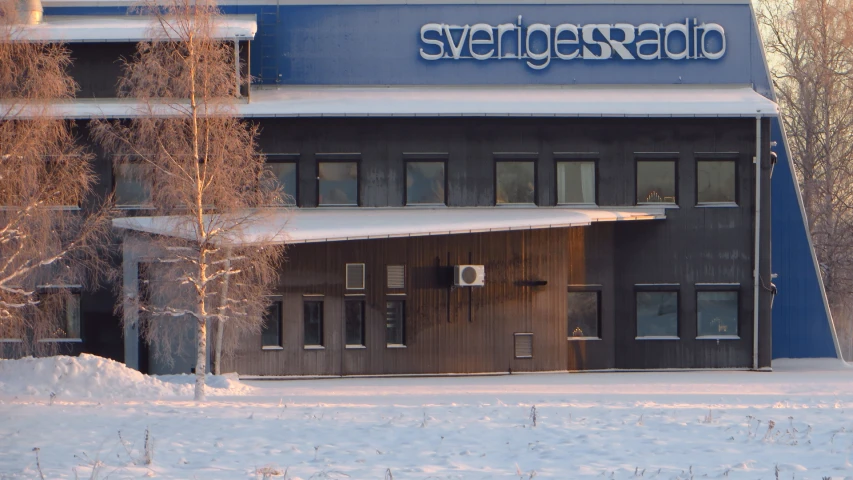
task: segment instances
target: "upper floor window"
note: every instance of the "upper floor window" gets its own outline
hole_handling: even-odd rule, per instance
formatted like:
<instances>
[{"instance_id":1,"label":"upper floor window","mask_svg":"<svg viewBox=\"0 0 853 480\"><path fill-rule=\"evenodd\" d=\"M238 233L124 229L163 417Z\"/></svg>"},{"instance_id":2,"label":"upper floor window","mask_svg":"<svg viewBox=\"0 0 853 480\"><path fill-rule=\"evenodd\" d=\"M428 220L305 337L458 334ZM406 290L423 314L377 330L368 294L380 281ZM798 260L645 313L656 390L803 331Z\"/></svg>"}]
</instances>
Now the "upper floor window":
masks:
<instances>
[{"instance_id":1,"label":"upper floor window","mask_svg":"<svg viewBox=\"0 0 853 480\"><path fill-rule=\"evenodd\" d=\"M636 163L636 204L677 204L677 188L676 183L677 179L675 159L669 160L654 160L638 159Z\"/></svg>"},{"instance_id":2,"label":"upper floor window","mask_svg":"<svg viewBox=\"0 0 853 480\"><path fill-rule=\"evenodd\" d=\"M596 204L596 165L594 161L559 161L556 163L557 175L557 204Z\"/></svg>"},{"instance_id":3,"label":"upper floor window","mask_svg":"<svg viewBox=\"0 0 853 480\"><path fill-rule=\"evenodd\" d=\"M727 291L696 291L697 311L697 336L713 338L728 337L738 337L738 316L739 304L737 287L732 287Z\"/></svg>"},{"instance_id":4,"label":"upper floor window","mask_svg":"<svg viewBox=\"0 0 853 480\"><path fill-rule=\"evenodd\" d=\"M358 161L318 161L318 206L358 206L359 179L358 170Z\"/></svg>"},{"instance_id":5,"label":"upper floor window","mask_svg":"<svg viewBox=\"0 0 853 480\"><path fill-rule=\"evenodd\" d=\"M536 184L535 161L500 160L496 162L495 177L496 204L535 204Z\"/></svg>"},{"instance_id":6,"label":"upper floor window","mask_svg":"<svg viewBox=\"0 0 853 480\"><path fill-rule=\"evenodd\" d=\"M445 189L446 181L444 161L406 161L406 205L442 205L446 204Z\"/></svg>"},{"instance_id":7,"label":"upper floor window","mask_svg":"<svg viewBox=\"0 0 853 480\"><path fill-rule=\"evenodd\" d=\"M297 164L295 156L267 155L264 167L267 171L271 173L273 183L265 186L271 190L276 188L280 188L283 195L281 198L275 198L274 205L296 205L297 201Z\"/></svg>"},{"instance_id":8,"label":"upper floor window","mask_svg":"<svg viewBox=\"0 0 853 480\"><path fill-rule=\"evenodd\" d=\"M133 161L121 161L114 164L113 173L115 204L119 207L130 208L147 207L151 205L151 177L152 167L146 163Z\"/></svg>"},{"instance_id":9,"label":"upper floor window","mask_svg":"<svg viewBox=\"0 0 853 480\"><path fill-rule=\"evenodd\" d=\"M697 203L706 205L721 204L736 204L736 160L732 159L697 159Z\"/></svg>"}]
</instances>

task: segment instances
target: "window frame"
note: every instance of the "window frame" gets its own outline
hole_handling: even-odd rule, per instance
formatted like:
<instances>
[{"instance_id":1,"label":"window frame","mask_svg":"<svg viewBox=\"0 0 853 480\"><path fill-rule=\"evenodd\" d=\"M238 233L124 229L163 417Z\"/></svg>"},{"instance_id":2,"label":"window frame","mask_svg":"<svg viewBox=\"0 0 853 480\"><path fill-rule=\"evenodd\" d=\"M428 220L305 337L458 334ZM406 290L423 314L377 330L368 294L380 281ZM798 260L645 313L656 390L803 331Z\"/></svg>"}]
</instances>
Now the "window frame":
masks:
<instances>
[{"instance_id":1,"label":"window frame","mask_svg":"<svg viewBox=\"0 0 853 480\"><path fill-rule=\"evenodd\" d=\"M696 340L710 340L714 341L725 340L742 340L740 334L742 317L741 312L743 299L741 293L741 283L697 283L695 286L694 296L696 317ZM699 307L698 298L700 293L716 292L735 293L737 298L737 318L736 323L738 331L737 335L699 335Z\"/></svg>"},{"instance_id":2,"label":"window frame","mask_svg":"<svg viewBox=\"0 0 853 480\"><path fill-rule=\"evenodd\" d=\"M738 171L739 163L738 165L739 156L738 152L709 153L700 153L694 155L695 180L694 191L694 205L699 208L732 208L740 206L740 197L739 193L740 185L740 176ZM699 202L699 162L730 162L734 164L734 202Z\"/></svg>"},{"instance_id":3,"label":"window frame","mask_svg":"<svg viewBox=\"0 0 853 480\"><path fill-rule=\"evenodd\" d=\"M284 310L283 296L275 295L270 297L272 301L271 304L278 303L279 305L279 318L277 319L278 325L278 333L277 331L278 340L275 345L264 345L264 328L262 325L261 334L261 350L270 351L283 350L284 346L283 326ZM267 313L265 310L264 314L265 318ZM265 321L263 325L267 325Z\"/></svg>"},{"instance_id":4,"label":"window frame","mask_svg":"<svg viewBox=\"0 0 853 480\"><path fill-rule=\"evenodd\" d=\"M306 294L302 296L302 331L303 329L302 342L303 350L325 350L325 330L324 326L325 320L325 295ZM306 324L307 320L305 314L305 309L308 303L320 303L319 339L320 343L318 344L306 344Z\"/></svg>"},{"instance_id":5,"label":"window frame","mask_svg":"<svg viewBox=\"0 0 853 480\"><path fill-rule=\"evenodd\" d=\"M666 208L675 208L679 207L680 191L679 185L680 181L680 168L679 170L680 157L677 152L655 152L651 153L639 152L634 152L634 205L641 206L656 206ZM640 202L638 198L639 166L640 162L672 162L674 171L674 191L675 201L671 203L667 202Z\"/></svg>"},{"instance_id":6,"label":"window frame","mask_svg":"<svg viewBox=\"0 0 853 480\"><path fill-rule=\"evenodd\" d=\"M117 181L118 177L117 172L117 167L121 164L146 164L145 160L129 158L120 159L113 156L111 163L111 190L113 197L113 208L120 210L154 210L155 207L150 197L154 188L154 184L149 185L149 198L147 204L119 204L117 197Z\"/></svg>"},{"instance_id":7,"label":"window frame","mask_svg":"<svg viewBox=\"0 0 853 480\"><path fill-rule=\"evenodd\" d=\"M554 165L554 169L553 173L554 177L553 187L554 195L554 202L555 206L573 206L577 205L586 207L599 205L599 177L600 155L597 153L565 153L555 152L553 157ZM594 163L594 196L593 203L561 203L559 200L559 163L589 163Z\"/></svg>"},{"instance_id":8,"label":"window frame","mask_svg":"<svg viewBox=\"0 0 853 480\"><path fill-rule=\"evenodd\" d=\"M439 207L448 205L448 158L447 154L404 154L403 163L403 205L407 207ZM408 167L409 163L442 163L444 168L443 175L443 203L409 203L408 198Z\"/></svg>"},{"instance_id":9,"label":"window frame","mask_svg":"<svg viewBox=\"0 0 853 480\"><path fill-rule=\"evenodd\" d=\"M602 324L602 294L603 286L599 284L585 284L581 285L568 285L566 293L566 304L568 310L568 293L596 293L597 303L597 307L596 330L597 336L593 337L588 336L578 337L573 337L570 331L567 330L567 341L580 341L601 340L602 338L601 330ZM566 320L568 329L569 318L567 310Z\"/></svg>"},{"instance_id":10,"label":"window frame","mask_svg":"<svg viewBox=\"0 0 853 480\"><path fill-rule=\"evenodd\" d=\"M538 177L539 167L539 158L538 153L503 153L499 154L494 154L493 171L493 205L503 207L524 207L539 206L539 181ZM533 177L534 183L533 202L529 203L498 203L498 165L502 163L533 163Z\"/></svg>"},{"instance_id":11,"label":"window frame","mask_svg":"<svg viewBox=\"0 0 853 480\"><path fill-rule=\"evenodd\" d=\"M38 342L49 343L83 343L83 314L82 316L84 302L83 301L83 289L82 285L76 284L71 285L37 285L37 295L49 294L50 291L59 292L62 290L68 290L68 294L78 297L78 322L79 336L75 337L51 337L38 339ZM2 339L7 341L18 342L22 341L22 339ZM67 311L63 309L63 314L67 317Z\"/></svg>"},{"instance_id":12,"label":"window frame","mask_svg":"<svg viewBox=\"0 0 853 480\"><path fill-rule=\"evenodd\" d=\"M407 329L406 325L407 321L407 299L405 294L386 294L385 299L385 311L383 317L385 325L385 345L386 349L399 349L408 347L407 338ZM402 343L388 343L387 330L388 332L388 326L387 305L391 302L402 302L402 320L401 324L402 336Z\"/></svg>"},{"instance_id":13,"label":"window frame","mask_svg":"<svg viewBox=\"0 0 853 480\"><path fill-rule=\"evenodd\" d=\"M635 340L640 341L676 341L681 340L682 329L681 328L681 312L682 302L681 285L677 283L662 283L658 284L634 284L634 291L632 308L633 310L633 318L635 330ZM639 336L639 322L637 305L638 293L676 293L676 336L669 335L655 336Z\"/></svg>"},{"instance_id":14,"label":"window frame","mask_svg":"<svg viewBox=\"0 0 853 480\"><path fill-rule=\"evenodd\" d=\"M272 154L262 154L264 161L264 168L268 164L292 163L294 166L295 181L293 199L293 204L273 204L269 206L282 208L293 207L297 207L301 206L299 198L300 194L299 181L300 168L299 166L300 154L285 153L274 153ZM318 190L318 198L319 196L319 188Z\"/></svg>"},{"instance_id":15,"label":"window frame","mask_svg":"<svg viewBox=\"0 0 853 480\"><path fill-rule=\"evenodd\" d=\"M353 208L362 206L361 184L362 162L361 154L315 154L316 180L315 184L316 192L315 200L317 207L332 208ZM356 163L356 204L321 204L320 199L321 194L320 165L323 163Z\"/></svg>"},{"instance_id":16,"label":"window frame","mask_svg":"<svg viewBox=\"0 0 853 480\"><path fill-rule=\"evenodd\" d=\"M366 305L366 294L346 294L344 297L344 343L345 349L366 349L366 314L367 310ZM361 306L361 340L359 344L352 344L348 342L347 321L347 307L346 303L359 303Z\"/></svg>"}]
</instances>

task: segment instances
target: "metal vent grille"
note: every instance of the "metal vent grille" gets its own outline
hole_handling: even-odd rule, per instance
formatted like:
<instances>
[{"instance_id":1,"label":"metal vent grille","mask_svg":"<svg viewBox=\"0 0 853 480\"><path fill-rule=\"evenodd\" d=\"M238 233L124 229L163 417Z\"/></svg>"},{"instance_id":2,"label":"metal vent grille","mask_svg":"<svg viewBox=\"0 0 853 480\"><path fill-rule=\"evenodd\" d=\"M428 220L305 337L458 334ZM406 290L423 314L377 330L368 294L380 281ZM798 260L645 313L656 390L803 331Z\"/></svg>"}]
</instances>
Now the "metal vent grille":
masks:
<instances>
[{"instance_id":1,"label":"metal vent grille","mask_svg":"<svg viewBox=\"0 0 853 480\"><path fill-rule=\"evenodd\" d=\"M515 358L533 358L533 333L514 333L514 348Z\"/></svg>"},{"instance_id":2,"label":"metal vent grille","mask_svg":"<svg viewBox=\"0 0 853 480\"><path fill-rule=\"evenodd\" d=\"M387 289L405 289L405 265L387 265Z\"/></svg>"},{"instance_id":3,"label":"metal vent grille","mask_svg":"<svg viewBox=\"0 0 853 480\"><path fill-rule=\"evenodd\" d=\"M346 290L365 290L365 264L360 263L358 264L346 264Z\"/></svg>"}]
</instances>

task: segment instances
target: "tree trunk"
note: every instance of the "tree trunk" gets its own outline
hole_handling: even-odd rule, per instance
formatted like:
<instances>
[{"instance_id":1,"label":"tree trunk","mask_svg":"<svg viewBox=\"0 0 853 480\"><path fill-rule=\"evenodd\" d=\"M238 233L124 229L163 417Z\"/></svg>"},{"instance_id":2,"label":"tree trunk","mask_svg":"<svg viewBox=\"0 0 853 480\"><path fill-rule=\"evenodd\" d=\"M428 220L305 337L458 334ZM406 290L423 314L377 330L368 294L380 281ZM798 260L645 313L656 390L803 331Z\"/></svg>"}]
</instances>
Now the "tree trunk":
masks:
<instances>
[{"instance_id":1,"label":"tree trunk","mask_svg":"<svg viewBox=\"0 0 853 480\"><path fill-rule=\"evenodd\" d=\"M196 401L206 401L205 390L205 380L207 353L207 342L206 321L198 321L197 343L197 350L196 377L194 399ZM199 304L200 311L203 311L203 305Z\"/></svg>"},{"instance_id":2,"label":"tree trunk","mask_svg":"<svg viewBox=\"0 0 853 480\"><path fill-rule=\"evenodd\" d=\"M221 375L222 344L224 332L224 315L227 310L228 294L228 290L230 275L226 275L223 281L223 288L221 293L220 310L216 325L216 330L214 350L214 375ZM230 272L231 264L231 250L228 248L225 269Z\"/></svg>"}]
</instances>

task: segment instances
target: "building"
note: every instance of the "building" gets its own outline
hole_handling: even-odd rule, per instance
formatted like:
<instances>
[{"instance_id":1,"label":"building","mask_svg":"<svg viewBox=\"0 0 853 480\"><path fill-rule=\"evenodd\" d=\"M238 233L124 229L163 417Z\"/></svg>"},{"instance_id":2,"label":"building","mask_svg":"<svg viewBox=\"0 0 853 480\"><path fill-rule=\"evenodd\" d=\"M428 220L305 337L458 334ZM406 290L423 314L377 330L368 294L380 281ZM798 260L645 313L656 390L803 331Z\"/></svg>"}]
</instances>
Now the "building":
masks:
<instances>
[{"instance_id":1,"label":"building","mask_svg":"<svg viewBox=\"0 0 853 480\"><path fill-rule=\"evenodd\" d=\"M807 231L753 13L748 0L604 2L544 1L365 1L258 1L223 3L228 19L222 37L232 41L257 81L238 110L261 126L260 145L298 207L291 224L289 259L282 273L279 296L262 335L246 341L224 368L246 375L327 375L416 374L612 369L706 368L766 368L777 357L837 357L839 351ZM32 28L42 38L67 41L76 59L72 73L81 86L77 102L62 107L65 115L78 120L84 132L87 118L101 114L119 118L133 114L115 99L116 59L131 52L146 32L121 1L44 0L45 22ZM158 373L190 369L178 351L173 367L154 361L132 327L120 332L109 293L82 295L82 349L124 359L128 365ZM119 208L133 211L134 221L118 221L120 227L158 232L158 219L144 217L142 187L126 180L107 158L97 159L103 190L115 189ZM126 286L136 288L139 259L127 244L123 258Z\"/></svg>"}]
</instances>

